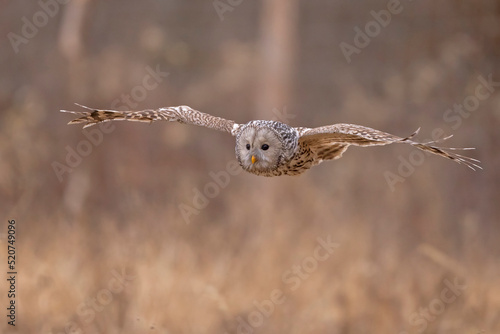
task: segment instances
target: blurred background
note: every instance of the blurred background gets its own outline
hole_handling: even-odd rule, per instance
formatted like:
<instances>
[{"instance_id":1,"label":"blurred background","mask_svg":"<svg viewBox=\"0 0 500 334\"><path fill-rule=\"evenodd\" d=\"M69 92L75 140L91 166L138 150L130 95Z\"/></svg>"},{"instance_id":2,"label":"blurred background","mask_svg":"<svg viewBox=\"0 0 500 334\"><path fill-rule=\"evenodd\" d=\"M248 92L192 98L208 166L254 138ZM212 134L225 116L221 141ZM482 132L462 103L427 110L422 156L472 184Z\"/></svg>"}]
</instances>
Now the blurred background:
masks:
<instances>
[{"instance_id":1,"label":"blurred background","mask_svg":"<svg viewBox=\"0 0 500 334\"><path fill-rule=\"evenodd\" d=\"M494 333L500 331L500 239L500 159L498 154L500 115L500 3L496 1L311 1L281 0L127 1L3 1L0 28L0 155L1 266L7 271L7 220L17 220L17 332L27 333ZM143 109L186 104L199 110L243 123L253 119L277 119L294 126L312 127L343 122L364 125L405 137L421 126L419 140L431 139L434 131L455 136L442 146L478 148L465 153L480 160L484 169L476 172L443 158L423 155L406 145L349 149L341 160L324 163L299 177L265 178L233 171L234 138L223 133L179 124L108 123L109 128L66 126L72 117L59 109L79 110L74 102L105 109ZM2 278L0 302L6 315L8 285ZM14 332L2 313L0 333Z\"/></svg>"}]
</instances>

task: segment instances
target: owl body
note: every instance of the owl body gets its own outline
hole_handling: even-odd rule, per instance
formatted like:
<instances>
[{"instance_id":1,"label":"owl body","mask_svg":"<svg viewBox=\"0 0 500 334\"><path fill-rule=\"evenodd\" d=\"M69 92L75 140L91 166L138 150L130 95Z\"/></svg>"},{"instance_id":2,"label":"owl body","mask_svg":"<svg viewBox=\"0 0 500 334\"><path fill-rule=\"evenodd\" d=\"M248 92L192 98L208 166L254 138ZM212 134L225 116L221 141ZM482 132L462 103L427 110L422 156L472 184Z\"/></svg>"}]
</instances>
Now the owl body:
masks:
<instances>
[{"instance_id":1,"label":"owl body","mask_svg":"<svg viewBox=\"0 0 500 334\"><path fill-rule=\"evenodd\" d=\"M255 120L242 124L195 110L187 106L169 107L152 110L132 111L99 110L81 106L89 110L80 112L61 110L81 116L68 124L84 123L84 128L101 122L121 120L141 122L167 121L200 126L229 133L236 137L235 153L241 167L247 172L261 176L299 175L316 165L326 160L339 159L350 145L361 146L368 146L385 145L393 143L404 143L409 144L421 150L447 158L473 169L480 168L478 160L454 153L453 150L465 150L469 148L443 148L432 145L438 142L445 140L452 136L435 141L420 143L412 140L419 130L407 137L400 137L384 132L363 126L351 124L335 124L315 128L299 127L292 127L279 121Z\"/></svg>"}]
</instances>

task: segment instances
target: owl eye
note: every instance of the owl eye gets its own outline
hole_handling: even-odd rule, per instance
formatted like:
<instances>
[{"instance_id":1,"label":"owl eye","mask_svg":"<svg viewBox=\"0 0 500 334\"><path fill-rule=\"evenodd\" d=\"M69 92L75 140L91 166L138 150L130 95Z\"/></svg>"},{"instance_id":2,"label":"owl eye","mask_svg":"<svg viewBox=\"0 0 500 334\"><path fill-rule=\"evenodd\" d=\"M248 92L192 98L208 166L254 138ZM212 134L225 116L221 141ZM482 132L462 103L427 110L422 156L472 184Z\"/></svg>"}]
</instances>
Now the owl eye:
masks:
<instances>
[{"instance_id":1,"label":"owl eye","mask_svg":"<svg viewBox=\"0 0 500 334\"><path fill-rule=\"evenodd\" d=\"M250 150L251 147L250 144L246 144L246 149L249 150Z\"/></svg>"},{"instance_id":2,"label":"owl eye","mask_svg":"<svg viewBox=\"0 0 500 334\"><path fill-rule=\"evenodd\" d=\"M268 150L269 149L269 145L267 144L263 144L261 147L262 150Z\"/></svg>"}]
</instances>

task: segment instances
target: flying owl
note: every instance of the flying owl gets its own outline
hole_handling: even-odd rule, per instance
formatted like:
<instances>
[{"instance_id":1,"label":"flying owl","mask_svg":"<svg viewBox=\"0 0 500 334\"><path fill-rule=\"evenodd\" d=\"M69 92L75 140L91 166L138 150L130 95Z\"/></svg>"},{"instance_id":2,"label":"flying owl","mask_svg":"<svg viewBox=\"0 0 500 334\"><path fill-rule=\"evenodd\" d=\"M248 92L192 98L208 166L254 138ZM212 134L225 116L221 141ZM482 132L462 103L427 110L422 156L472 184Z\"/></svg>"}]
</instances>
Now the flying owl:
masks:
<instances>
[{"instance_id":1,"label":"flying owl","mask_svg":"<svg viewBox=\"0 0 500 334\"><path fill-rule=\"evenodd\" d=\"M480 168L478 160L454 153L453 150L467 150L472 148L442 148L433 146L437 141L421 143L410 140L418 133L419 129L411 135L404 138L363 126L348 124L335 124L315 128L293 127L277 121L255 120L242 124L195 110L187 106L170 107L153 110L131 111L99 110L78 105L90 111L74 111L60 110L82 116L69 122L68 124L84 124L84 128L106 121L122 120L143 122L166 121L197 125L220 131L227 132L236 137L235 153L241 167L247 172L262 176L298 175L326 160L332 160L340 158L350 145L361 146L385 145L395 143L406 143L425 151L447 158L473 169ZM450 136L440 140L447 140Z\"/></svg>"}]
</instances>

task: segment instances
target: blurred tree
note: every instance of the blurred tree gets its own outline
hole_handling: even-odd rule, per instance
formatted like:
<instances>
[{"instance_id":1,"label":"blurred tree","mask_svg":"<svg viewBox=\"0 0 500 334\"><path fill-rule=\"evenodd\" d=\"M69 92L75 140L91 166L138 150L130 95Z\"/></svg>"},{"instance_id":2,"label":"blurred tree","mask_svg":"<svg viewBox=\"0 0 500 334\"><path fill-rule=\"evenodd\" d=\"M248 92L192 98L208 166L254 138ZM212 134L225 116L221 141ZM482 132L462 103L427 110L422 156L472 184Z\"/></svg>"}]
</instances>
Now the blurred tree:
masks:
<instances>
[{"instance_id":1,"label":"blurred tree","mask_svg":"<svg viewBox=\"0 0 500 334\"><path fill-rule=\"evenodd\" d=\"M259 88L257 94L257 118L268 119L271 111L274 107L280 109L290 103L291 93L292 90L296 55L297 37L298 4L297 0L263 0L262 12L260 26L261 31L260 44L260 51L261 59Z\"/></svg>"}]
</instances>

